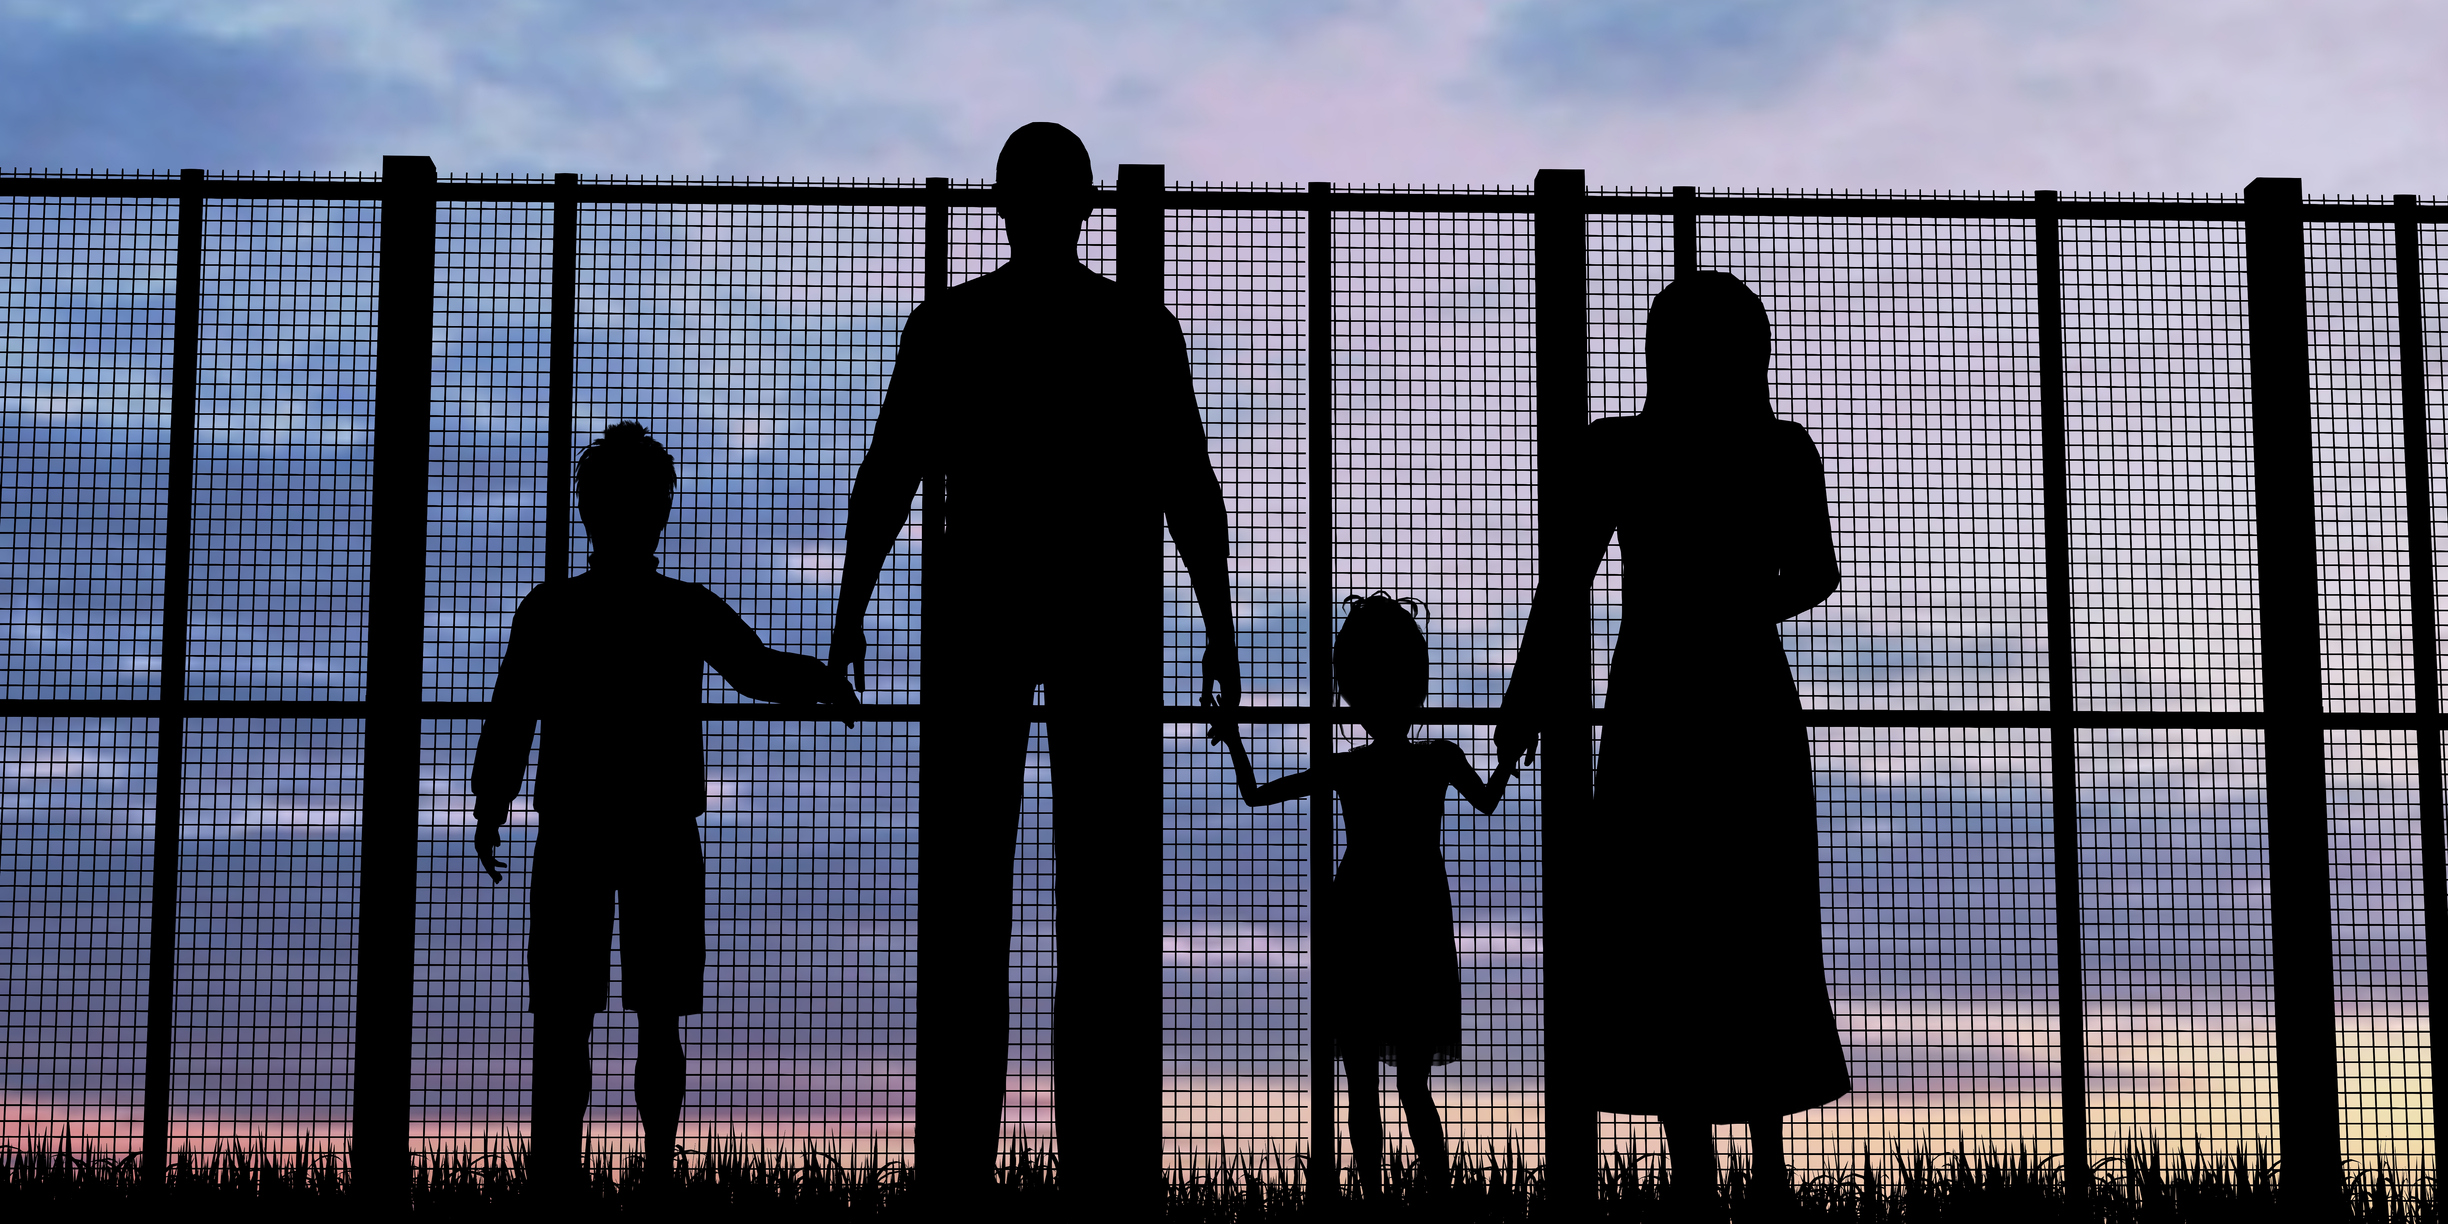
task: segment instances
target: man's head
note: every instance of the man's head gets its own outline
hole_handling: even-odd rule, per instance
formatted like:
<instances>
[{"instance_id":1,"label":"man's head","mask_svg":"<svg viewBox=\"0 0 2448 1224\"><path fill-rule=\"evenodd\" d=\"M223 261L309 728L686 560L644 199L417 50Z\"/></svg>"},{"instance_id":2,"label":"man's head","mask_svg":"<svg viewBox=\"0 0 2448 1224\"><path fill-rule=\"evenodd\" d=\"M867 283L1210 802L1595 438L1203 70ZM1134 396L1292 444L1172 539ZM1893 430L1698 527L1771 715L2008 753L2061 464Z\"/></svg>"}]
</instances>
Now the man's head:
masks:
<instances>
[{"instance_id":1,"label":"man's head","mask_svg":"<svg viewBox=\"0 0 2448 1224\"><path fill-rule=\"evenodd\" d=\"M1075 251L1079 228L1094 207L1093 174L1088 153L1079 137L1064 126L1049 121L1023 125L1009 136L998 160L995 190L997 212L1003 217L1016 254L1027 248L1059 243Z\"/></svg>"},{"instance_id":2,"label":"man's head","mask_svg":"<svg viewBox=\"0 0 2448 1224\"><path fill-rule=\"evenodd\" d=\"M596 551L604 553L651 552L669 520L677 477L673 457L635 421L622 421L612 426L580 454L576 477L580 515Z\"/></svg>"}]
</instances>

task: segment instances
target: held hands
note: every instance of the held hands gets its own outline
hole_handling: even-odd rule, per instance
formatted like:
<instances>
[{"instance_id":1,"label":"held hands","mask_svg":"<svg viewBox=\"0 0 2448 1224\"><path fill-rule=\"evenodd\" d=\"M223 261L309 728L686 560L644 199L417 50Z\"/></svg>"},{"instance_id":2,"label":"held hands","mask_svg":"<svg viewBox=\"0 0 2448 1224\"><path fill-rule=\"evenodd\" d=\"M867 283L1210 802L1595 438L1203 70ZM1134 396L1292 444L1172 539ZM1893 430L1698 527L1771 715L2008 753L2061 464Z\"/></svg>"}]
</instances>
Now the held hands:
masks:
<instances>
[{"instance_id":1,"label":"held hands","mask_svg":"<svg viewBox=\"0 0 2448 1224\"><path fill-rule=\"evenodd\" d=\"M1535 763L1539 733L1535 725L1522 722L1500 722L1495 729L1493 739L1500 761L1499 772L1507 774L1514 772L1521 763Z\"/></svg>"},{"instance_id":2,"label":"held hands","mask_svg":"<svg viewBox=\"0 0 2448 1224\"><path fill-rule=\"evenodd\" d=\"M859 705L858 690L837 665L818 669L820 677L817 684L817 698L822 704L855 707ZM856 727L855 720L845 717L842 724L846 728Z\"/></svg>"},{"instance_id":3,"label":"held hands","mask_svg":"<svg viewBox=\"0 0 2448 1224\"><path fill-rule=\"evenodd\" d=\"M1219 717L1211 723L1208 739L1209 744L1222 744L1237 751L1242 747L1237 720ZM1202 695L1201 706L1221 714L1224 709L1213 694Z\"/></svg>"}]
</instances>

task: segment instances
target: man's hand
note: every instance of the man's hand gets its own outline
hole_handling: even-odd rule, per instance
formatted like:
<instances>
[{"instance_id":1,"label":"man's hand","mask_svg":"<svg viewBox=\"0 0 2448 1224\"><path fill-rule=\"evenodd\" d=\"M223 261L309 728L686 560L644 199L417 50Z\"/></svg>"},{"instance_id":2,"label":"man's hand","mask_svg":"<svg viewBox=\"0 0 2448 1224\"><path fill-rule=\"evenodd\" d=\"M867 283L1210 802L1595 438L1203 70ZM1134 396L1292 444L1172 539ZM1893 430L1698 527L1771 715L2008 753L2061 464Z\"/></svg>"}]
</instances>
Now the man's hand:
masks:
<instances>
[{"instance_id":1,"label":"man's hand","mask_svg":"<svg viewBox=\"0 0 2448 1224\"><path fill-rule=\"evenodd\" d=\"M868 646L862 624L844 624L837 622L833 632L827 659L837 678L847 677L847 686L853 694L850 700L855 703L855 694L864 692L864 666Z\"/></svg>"},{"instance_id":2,"label":"man's hand","mask_svg":"<svg viewBox=\"0 0 2448 1224\"><path fill-rule=\"evenodd\" d=\"M495 853L500 843L500 827L507 820L507 803L491 811L481 807L477 814L477 827L471 841L480 862L496 884L503 881L503 864Z\"/></svg>"},{"instance_id":3,"label":"man's hand","mask_svg":"<svg viewBox=\"0 0 2448 1224\"><path fill-rule=\"evenodd\" d=\"M1211 643L1203 656L1201 696L1203 705L1216 705L1227 709L1238 707L1241 697L1240 670L1236 642L1226 641L1219 643ZM1220 699L1216 692L1220 685Z\"/></svg>"}]
</instances>

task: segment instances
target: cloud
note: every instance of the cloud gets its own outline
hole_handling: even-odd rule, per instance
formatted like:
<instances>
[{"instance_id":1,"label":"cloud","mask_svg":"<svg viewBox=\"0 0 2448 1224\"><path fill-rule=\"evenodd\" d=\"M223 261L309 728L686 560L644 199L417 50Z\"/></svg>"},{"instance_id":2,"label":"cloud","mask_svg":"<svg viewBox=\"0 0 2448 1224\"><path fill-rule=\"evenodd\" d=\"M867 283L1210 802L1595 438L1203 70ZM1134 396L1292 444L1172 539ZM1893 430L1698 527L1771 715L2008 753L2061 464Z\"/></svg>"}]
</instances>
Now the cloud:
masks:
<instances>
[{"instance_id":1,"label":"cloud","mask_svg":"<svg viewBox=\"0 0 2448 1224\"><path fill-rule=\"evenodd\" d=\"M1003 0L801 5L759 0L472 3L0 3L0 163L373 169L382 153L427 153L448 171L983 177L1003 136L1024 121L1053 117L1083 133L1104 175L1120 162L1159 162L1189 180L1523 183L1541 166L1583 166L1599 184L2231 192L2259 174L2302 174L2316 191L2440 190L2448 169L2448 83L2430 65L2448 36L2448 12L2425 0L2031 0L1493 0L1425 6L1362 0L1320 5L1048 4Z\"/></svg>"},{"instance_id":2,"label":"cloud","mask_svg":"<svg viewBox=\"0 0 2448 1224\"><path fill-rule=\"evenodd\" d=\"M1936 0L1586 0L1526 0L1505 10L1487 39L1491 66L1532 97L1585 96L1683 102L1758 101L1788 93L1832 54L1872 43L1913 12Z\"/></svg>"}]
</instances>

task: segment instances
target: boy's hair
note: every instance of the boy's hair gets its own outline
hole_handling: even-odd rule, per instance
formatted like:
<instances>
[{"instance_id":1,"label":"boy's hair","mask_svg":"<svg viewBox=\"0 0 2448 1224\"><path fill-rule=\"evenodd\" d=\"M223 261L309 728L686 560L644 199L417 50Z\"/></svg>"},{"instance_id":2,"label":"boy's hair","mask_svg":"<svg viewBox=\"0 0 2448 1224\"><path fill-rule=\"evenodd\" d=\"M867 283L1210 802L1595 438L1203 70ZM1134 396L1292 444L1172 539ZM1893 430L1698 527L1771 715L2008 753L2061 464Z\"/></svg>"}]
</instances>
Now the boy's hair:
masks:
<instances>
[{"instance_id":1,"label":"boy's hair","mask_svg":"<svg viewBox=\"0 0 2448 1224\"><path fill-rule=\"evenodd\" d=\"M577 462L576 483L581 503L608 496L625 500L644 494L668 497L677 486L676 466L671 454L636 421L621 421L606 429L602 437L583 449Z\"/></svg>"},{"instance_id":2,"label":"boy's hair","mask_svg":"<svg viewBox=\"0 0 2448 1224\"><path fill-rule=\"evenodd\" d=\"M1424 607L1416 599L1398 599L1381 591L1365 597L1353 596L1345 601L1349 611L1333 646L1332 664L1334 689L1357 711L1392 713L1416 710L1425 704L1429 682L1429 655L1427 643L1412 610Z\"/></svg>"}]
</instances>

